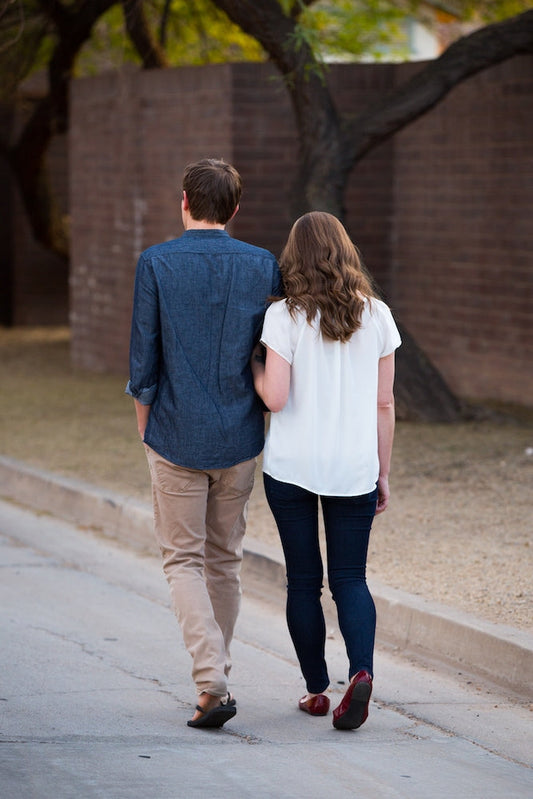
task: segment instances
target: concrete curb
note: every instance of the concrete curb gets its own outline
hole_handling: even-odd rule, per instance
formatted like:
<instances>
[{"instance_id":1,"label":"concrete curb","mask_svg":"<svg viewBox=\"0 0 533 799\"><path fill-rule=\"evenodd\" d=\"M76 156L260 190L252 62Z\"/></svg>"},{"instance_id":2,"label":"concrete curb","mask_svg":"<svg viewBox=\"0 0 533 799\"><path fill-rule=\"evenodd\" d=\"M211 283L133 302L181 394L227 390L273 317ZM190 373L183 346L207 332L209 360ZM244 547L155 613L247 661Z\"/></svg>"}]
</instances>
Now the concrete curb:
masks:
<instances>
[{"instance_id":1,"label":"concrete curb","mask_svg":"<svg viewBox=\"0 0 533 799\"><path fill-rule=\"evenodd\" d=\"M492 624L452 608L392 588L373 580L371 586L378 613L377 640L406 654L413 654L447 663L468 672L482 676L505 689L530 698L533 692L533 635L508 626ZM131 497L125 497L80 481L55 475L29 466L14 459L0 456L0 496L39 511L45 512L108 536L136 549L159 555L152 533L152 515L150 506ZM244 588L271 596L274 592L285 593L285 569L278 553L246 536L243 575ZM335 611L328 592L324 592L325 609L329 624L336 625Z\"/></svg>"}]
</instances>

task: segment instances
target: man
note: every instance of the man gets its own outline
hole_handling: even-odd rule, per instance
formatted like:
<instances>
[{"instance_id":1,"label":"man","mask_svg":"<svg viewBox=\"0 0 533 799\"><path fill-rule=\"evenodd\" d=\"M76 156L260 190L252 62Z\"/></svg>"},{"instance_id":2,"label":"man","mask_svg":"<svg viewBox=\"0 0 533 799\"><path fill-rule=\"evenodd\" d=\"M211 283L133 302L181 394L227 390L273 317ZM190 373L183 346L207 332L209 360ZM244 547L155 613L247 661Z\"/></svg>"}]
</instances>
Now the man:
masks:
<instances>
[{"instance_id":1,"label":"man","mask_svg":"<svg viewBox=\"0 0 533 799\"><path fill-rule=\"evenodd\" d=\"M268 297L280 291L280 275L274 255L265 250L231 238L224 227L238 211L242 187L240 176L232 166L220 160L205 159L186 167L183 178L182 217L185 232L180 238L150 247L140 257L136 272L130 355L130 378L126 391L134 398L139 432L145 446L152 480L155 532L163 557L163 566L186 647L193 658L192 673L198 695L197 711L187 725L197 727L219 727L236 714L236 703L228 692L227 679L231 668L230 647L240 603L240 569L247 502L253 485L256 458L264 444L263 406L254 391L250 363L251 352L259 339Z\"/></svg>"}]
</instances>

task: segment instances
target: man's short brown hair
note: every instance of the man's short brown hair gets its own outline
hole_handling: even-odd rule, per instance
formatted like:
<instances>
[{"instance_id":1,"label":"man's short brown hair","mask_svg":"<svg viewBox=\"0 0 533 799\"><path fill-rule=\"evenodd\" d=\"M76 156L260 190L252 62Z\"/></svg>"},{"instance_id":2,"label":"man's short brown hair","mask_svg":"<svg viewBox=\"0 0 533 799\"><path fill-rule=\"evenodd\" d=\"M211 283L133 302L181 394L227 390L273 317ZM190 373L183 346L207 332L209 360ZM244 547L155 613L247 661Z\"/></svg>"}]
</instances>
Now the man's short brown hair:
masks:
<instances>
[{"instance_id":1,"label":"man's short brown hair","mask_svg":"<svg viewBox=\"0 0 533 799\"><path fill-rule=\"evenodd\" d=\"M235 168L222 160L214 159L203 159L185 167L183 179L183 189L186 193L189 205L189 212L194 220L225 225L232 217L239 203L242 191L242 182L239 174Z\"/></svg>"}]
</instances>

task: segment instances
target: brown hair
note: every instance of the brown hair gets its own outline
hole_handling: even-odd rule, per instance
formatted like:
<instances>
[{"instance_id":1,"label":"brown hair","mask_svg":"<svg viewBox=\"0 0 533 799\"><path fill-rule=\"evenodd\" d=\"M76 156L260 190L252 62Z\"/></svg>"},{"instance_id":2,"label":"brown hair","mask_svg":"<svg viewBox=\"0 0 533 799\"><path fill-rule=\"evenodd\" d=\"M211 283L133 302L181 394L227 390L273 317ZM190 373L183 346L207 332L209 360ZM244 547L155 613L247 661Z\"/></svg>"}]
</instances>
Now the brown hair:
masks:
<instances>
[{"instance_id":1,"label":"brown hair","mask_svg":"<svg viewBox=\"0 0 533 799\"><path fill-rule=\"evenodd\" d=\"M320 312L320 329L323 336L328 339L346 342L359 327L365 299L375 296L371 280L362 264L357 250L340 221L334 216L326 212L314 211L301 216L294 224L280 258L280 266L288 308L292 316L299 310L305 312L308 323Z\"/></svg>"},{"instance_id":2,"label":"brown hair","mask_svg":"<svg viewBox=\"0 0 533 799\"><path fill-rule=\"evenodd\" d=\"M187 195L190 214L194 220L220 224L226 224L231 218L239 203L242 191L242 182L239 174L235 168L222 160L212 159L203 159L185 167L183 178L183 189Z\"/></svg>"}]
</instances>

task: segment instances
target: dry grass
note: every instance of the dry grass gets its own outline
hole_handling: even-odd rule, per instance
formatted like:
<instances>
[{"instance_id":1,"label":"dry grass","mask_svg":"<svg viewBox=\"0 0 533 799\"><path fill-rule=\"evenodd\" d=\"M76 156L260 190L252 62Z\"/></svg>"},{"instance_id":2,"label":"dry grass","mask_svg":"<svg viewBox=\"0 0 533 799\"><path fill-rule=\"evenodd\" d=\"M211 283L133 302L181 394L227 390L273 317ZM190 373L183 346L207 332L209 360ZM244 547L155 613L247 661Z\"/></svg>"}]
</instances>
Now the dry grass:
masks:
<instances>
[{"instance_id":1,"label":"dry grass","mask_svg":"<svg viewBox=\"0 0 533 799\"><path fill-rule=\"evenodd\" d=\"M123 493L132 494L149 500L150 495L145 457L137 436L131 398L124 394L127 378L82 372L72 369L69 360L69 334L67 329L8 329L0 331L0 451L4 454L67 476L73 476Z\"/></svg>"},{"instance_id":2,"label":"dry grass","mask_svg":"<svg viewBox=\"0 0 533 799\"><path fill-rule=\"evenodd\" d=\"M532 533L533 465L533 413L454 425L418 425L402 423L397 428L391 485L393 496L391 508L375 522L369 557L369 573L392 586L450 604L494 622L530 629L532 620L531 579L533 572ZM0 329L0 452L52 472L71 476L149 501L149 479L143 451L138 440L131 400L124 393L126 378L89 374L73 370L69 362L69 335L67 329ZM277 536L258 479L251 504L249 522L249 534L278 546Z\"/></svg>"}]
</instances>

